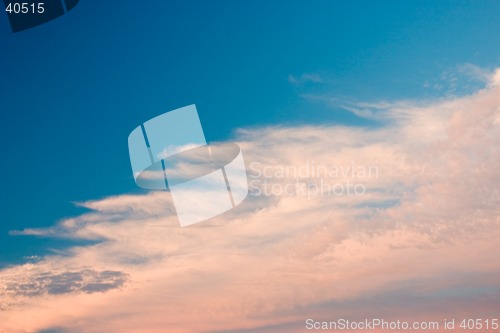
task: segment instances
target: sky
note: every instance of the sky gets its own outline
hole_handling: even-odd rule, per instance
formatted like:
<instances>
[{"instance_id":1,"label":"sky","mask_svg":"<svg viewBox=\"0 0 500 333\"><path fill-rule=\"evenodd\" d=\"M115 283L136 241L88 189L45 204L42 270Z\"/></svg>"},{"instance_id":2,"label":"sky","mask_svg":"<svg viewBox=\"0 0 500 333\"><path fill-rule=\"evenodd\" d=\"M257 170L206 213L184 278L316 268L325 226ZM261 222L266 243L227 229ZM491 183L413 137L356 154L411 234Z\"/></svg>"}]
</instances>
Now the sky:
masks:
<instances>
[{"instance_id":1,"label":"sky","mask_svg":"<svg viewBox=\"0 0 500 333\"><path fill-rule=\"evenodd\" d=\"M167 1L147 3L82 0L72 11L53 21L19 33L12 33L6 14L0 14L0 134L2 186L0 201L0 332L303 332L307 318L329 321L344 317L356 320L375 317L410 321L500 317L499 215L500 115L500 4L495 1ZM179 227L168 191L146 191L135 186L126 139L132 130L145 121L170 110L196 103L207 142L238 142L245 158L251 194L239 207L213 219L185 228ZM306 166L330 172L302 177L292 172ZM358 185L359 194L337 193L331 183L345 190L348 184Z\"/></svg>"}]
</instances>

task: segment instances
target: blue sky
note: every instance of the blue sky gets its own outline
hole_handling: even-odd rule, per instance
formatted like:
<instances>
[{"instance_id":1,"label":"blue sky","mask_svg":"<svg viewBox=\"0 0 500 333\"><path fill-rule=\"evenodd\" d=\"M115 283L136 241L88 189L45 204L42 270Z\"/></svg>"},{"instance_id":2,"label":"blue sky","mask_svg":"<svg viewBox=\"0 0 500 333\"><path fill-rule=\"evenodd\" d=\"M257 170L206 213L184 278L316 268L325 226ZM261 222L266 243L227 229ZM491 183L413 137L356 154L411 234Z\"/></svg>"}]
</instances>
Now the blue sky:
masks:
<instances>
[{"instance_id":1,"label":"blue sky","mask_svg":"<svg viewBox=\"0 0 500 333\"><path fill-rule=\"evenodd\" d=\"M304 96L325 93L349 100L382 100L392 98L425 98L443 93L423 85L430 80L433 85L443 80L441 75L469 62L489 69L500 62L498 13L500 6L496 1L471 2L467 1L363 1L359 2L321 1L251 1L171 1L145 5L129 2L117 4L98 1L81 1L76 10L43 26L12 35L5 15L0 15L1 62L3 66L1 78L1 133L3 186L0 214L0 263L17 260L48 245L37 246L39 240L8 237L8 231L28 226L46 226L63 217L80 212L72 203L119 193L139 191L132 180L126 143L129 132L138 124L168 110L191 104L197 104L207 139L213 141L230 137L235 128L268 124L333 123L368 124L346 111L334 107L326 109L321 101L311 102ZM321 82L306 80L309 73L322 77Z\"/></svg>"}]
</instances>

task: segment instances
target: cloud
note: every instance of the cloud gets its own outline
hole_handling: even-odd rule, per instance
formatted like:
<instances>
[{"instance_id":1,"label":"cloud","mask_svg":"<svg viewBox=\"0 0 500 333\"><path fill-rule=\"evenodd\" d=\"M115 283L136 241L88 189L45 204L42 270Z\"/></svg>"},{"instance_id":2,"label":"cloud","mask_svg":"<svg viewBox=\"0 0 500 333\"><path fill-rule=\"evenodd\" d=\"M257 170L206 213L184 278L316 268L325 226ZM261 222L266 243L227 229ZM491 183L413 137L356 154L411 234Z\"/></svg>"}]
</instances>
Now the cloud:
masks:
<instances>
[{"instance_id":1,"label":"cloud","mask_svg":"<svg viewBox=\"0 0 500 333\"><path fill-rule=\"evenodd\" d=\"M36 332L39 333L63 333L68 332L63 329L57 328L49 328L51 329L46 329Z\"/></svg>"},{"instance_id":2,"label":"cloud","mask_svg":"<svg viewBox=\"0 0 500 333\"><path fill-rule=\"evenodd\" d=\"M299 76L295 76L290 74L288 77L288 82L294 85L302 85L308 83L324 83L325 81L319 74L313 73L306 73Z\"/></svg>"},{"instance_id":3,"label":"cloud","mask_svg":"<svg viewBox=\"0 0 500 333\"><path fill-rule=\"evenodd\" d=\"M439 77L424 82L423 87L427 89L431 89L440 94L449 97L456 97L461 95L472 94L478 90L495 84L495 69L480 67L476 65L468 63L452 68L449 68L443 71Z\"/></svg>"},{"instance_id":4,"label":"cloud","mask_svg":"<svg viewBox=\"0 0 500 333\"><path fill-rule=\"evenodd\" d=\"M458 67L458 72L463 74L470 78L470 79L478 81L486 84L490 84L492 82L494 74L494 71L489 70L478 66L473 64L471 64L467 63L463 65Z\"/></svg>"},{"instance_id":5,"label":"cloud","mask_svg":"<svg viewBox=\"0 0 500 333\"><path fill-rule=\"evenodd\" d=\"M26 229L13 234L102 240L89 246L74 247L63 253L41 258L35 263L10 267L0 271L2 284L0 320L6 332L38 331L56 327L67 332L137 332L181 332L254 331L260 328L275 332L303 331L306 318L331 320L342 317L359 318L370 315L399 320L439 319L443 316L491 316L500 304L500 285L495 277L500 273L498 238L500 234L499 194L500 136L500 87L491 84L471 95L428 102L388 101L369 106L383 125L371 128L336 126L265 127L239 130L235 136L247 162L252 195L236 209L201 224L179 229L169 192L152 192L142 195L123 195L80 203L91 211L44 229ZM344 173L333 175L314 171L321 166L346 168L352 166L377 166L378 174L368 177ZM332 194L327 186L344 186L360 184L365 189L361 195ZM254 195L266 185L276 190L297 184L287 195ZM291 172L275 173L268 171L305 166L311 166L300 178Z\"/></svg>"},{"instance_id":6,"label":"cloud","mask_svg":"<svg viewBox=\"0 0 500 333\"><path fill-rule=\"evenodd\" d=\"M494 73L490 82L490 83L492 86L496 86L500 85L500 69L496 69Z\"/></svg>"},{"instance_id":7,"label":"cloud","mask_svg":"<svg viewBox=\"0 0 500 333\"><path fill-rule=\"evenodd\" d=\"M121 287L127 279L127 275L117 271L102 271L100 272L89 269L78 271L68 271L57 274L45 271L37 272L36 269L29 269L30 265L25 265L19 276L11 276L11 281L7 280L2 281L2 294L7 295L32 297L46 295L56 295L60 294L82 292L86 293L105 292L109 290Z\"/></svg>"}]
</instances>

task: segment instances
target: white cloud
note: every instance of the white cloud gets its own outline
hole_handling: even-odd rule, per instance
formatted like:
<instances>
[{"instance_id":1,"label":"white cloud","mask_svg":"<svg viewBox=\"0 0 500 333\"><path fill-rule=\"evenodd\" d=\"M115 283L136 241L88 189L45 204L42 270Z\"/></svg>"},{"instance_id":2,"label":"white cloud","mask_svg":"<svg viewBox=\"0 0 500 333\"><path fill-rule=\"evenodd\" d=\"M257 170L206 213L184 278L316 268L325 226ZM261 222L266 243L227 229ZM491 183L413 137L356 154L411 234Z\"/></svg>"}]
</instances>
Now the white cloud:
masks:
<instances>
[{"instance_id":1,"label":"white cloud","mask_svg":"<svg viewBox=\"0 0 500 333\"><path fill-rule=\"evenodd\" d=\"M299 76L295 76L290 74L288 77L288 82L294 85L301 85L307 83L324 83L325 81L319 74L313 73L306 73Z\"/></svg>"}]
</instances>

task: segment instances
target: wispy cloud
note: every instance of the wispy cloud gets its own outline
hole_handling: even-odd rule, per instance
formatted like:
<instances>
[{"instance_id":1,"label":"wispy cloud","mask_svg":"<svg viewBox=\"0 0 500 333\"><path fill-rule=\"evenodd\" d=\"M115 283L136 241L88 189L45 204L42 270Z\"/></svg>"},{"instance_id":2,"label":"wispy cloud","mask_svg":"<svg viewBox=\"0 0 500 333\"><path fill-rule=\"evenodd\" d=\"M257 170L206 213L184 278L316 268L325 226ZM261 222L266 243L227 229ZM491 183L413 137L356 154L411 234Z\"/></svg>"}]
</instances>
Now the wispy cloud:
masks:
<instances>
[{"instance_id":1,"label":"wispy cloud","mask_svg":"<svg viewBox=\"0 0 500 333\"><path fill-rule=\"evenodd\" d=\"M325 79L320 75L316 73L307 73L297 76L290 74L288 77L288 82L294 85L301 85L307 83L324 83Z\"/></svg>"},{"instance_id":2,"label":"wispy cloud","mask_svg":"<svg viewBox=\"0 0 500 333\"><path fill-rule=\"evenodd\" d=\"M25 266L25 269L21 271L19 276L13 277L12 282L8 282L2 286L3 293L18 296L27 296L31 297L47 295L53 295L69 293L82 292L87 293L102 292L121 287L125 282L127 278L126 274L116 271L97 271L89 269L85 269L80 271L66 271L61 273L47 272L37 272L35 267L31 267L34 269L29 269L29 266Z\"/></svg>"},{"instance_id":3,"label":"wispy cloud","mask_svg":"<svg viewBox=\"0 0 500 333\"><path fill-rule=\"evenodd\" d=\"M438 78L431 79L424 82L423 87L427 89L433 90L440 94L450 97L455 97L461 95L474 93L474 92L487 86L494 85L496 69L480 67L476 65L468 63L466 63L456 67L445 69Z\"/></svg>"},{"instance_id":4,"label":"wispy cloud","mask_svg":"<svg viewBox=\"0 0 500 333\"><path fill-rule=\"evenodd\" d=\"M11 267L0 271L1 322L6 332L38 331L55 327L68 332L164 332L167 326L170 332L257 331L261 329L274 332L303 331L306 318L337 319L330 316L361 318L370 314L401 320L431 319L462 314L488 316L500 305L499 262L500 210L499 175L500 154L500 86L491 84L469 96L421 103L408 101L358 105L370 110L384 125L376 128L320 126L273 127L239 130L236 138L249 165L250 179L280 187L294 180L291 175L263 177L267 166L302 166L311 160L317 165L377 165L377 177L355 179L367 190L360 196L333 196L320 189L320 194L312 198L300 191L286 196L252 196L236 209L204 223L185 228L178 228L170 196L165 192L154 192L144 195L124 195L81 203L89 212L63 221L51 228L19 231L14 234L103 240L89 246L71 248L67 252L42 258L35 263ZM306 180L314 185L322 180L344 184L353 180L346 176L333 179L325 174Z\"/></svg>"},{"instance_id":5,"label":"wispy cloud","mask_svg":"<svg viewBox=\"0 0 500 333\"><path fill-rule=\"evenodd\" d=\"M489 70L470 63L467 63L463 65L458 67L458 72L463 74L468 77L472 80L475 80L481 82L485 84L491 84L493 80L495 71Z\"/></svg>"}]
</instances>

